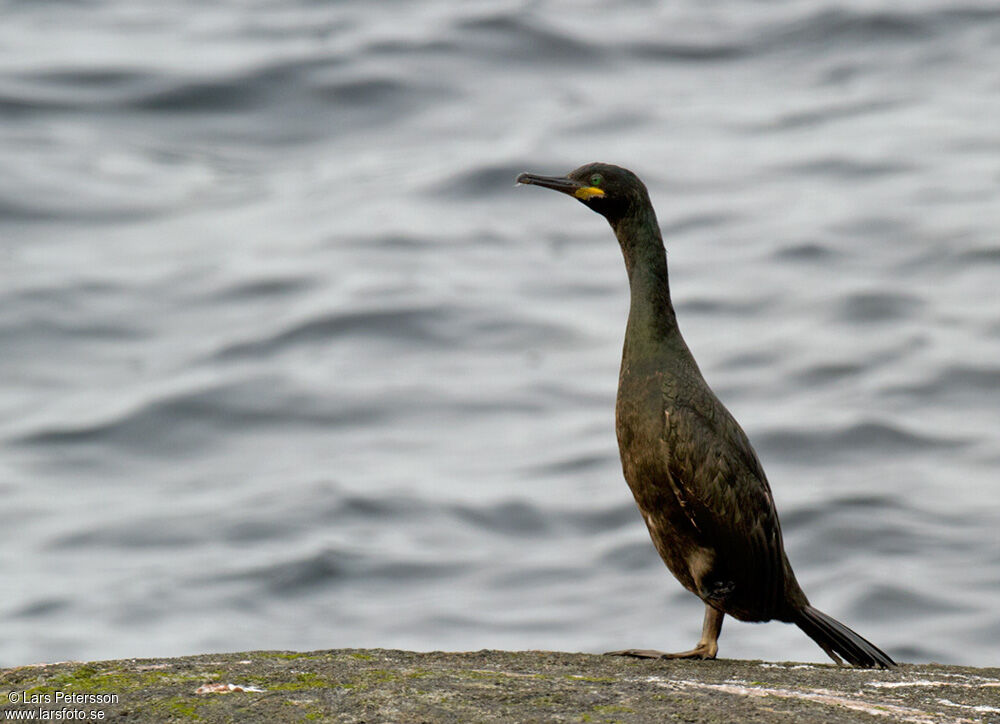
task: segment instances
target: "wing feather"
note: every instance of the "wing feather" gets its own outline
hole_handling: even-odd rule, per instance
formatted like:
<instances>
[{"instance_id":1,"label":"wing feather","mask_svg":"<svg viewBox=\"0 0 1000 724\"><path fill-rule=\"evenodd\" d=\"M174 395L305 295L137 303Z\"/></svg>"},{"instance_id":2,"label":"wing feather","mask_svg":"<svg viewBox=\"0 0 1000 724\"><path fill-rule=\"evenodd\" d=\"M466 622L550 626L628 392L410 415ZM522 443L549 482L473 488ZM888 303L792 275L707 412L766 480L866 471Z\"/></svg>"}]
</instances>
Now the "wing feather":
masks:
<instances>
[{"instance_id":1,"label":"wing feather","mask_svg":"<svg viewBox=\"0 0 1000 724\"><path fill-rule=\"evenodd\" d=\"M703 394L681 400L675 395L665 394L664 439L668 453L668 479L683 509L702 538L701 544L715 552L711 582L726 592L721 606L739 619L766 620L774 616L783 599L785 565L780 526L769 485L759 460L745 433L721 402L705 386Z\"/></svg>"}]
</instances>

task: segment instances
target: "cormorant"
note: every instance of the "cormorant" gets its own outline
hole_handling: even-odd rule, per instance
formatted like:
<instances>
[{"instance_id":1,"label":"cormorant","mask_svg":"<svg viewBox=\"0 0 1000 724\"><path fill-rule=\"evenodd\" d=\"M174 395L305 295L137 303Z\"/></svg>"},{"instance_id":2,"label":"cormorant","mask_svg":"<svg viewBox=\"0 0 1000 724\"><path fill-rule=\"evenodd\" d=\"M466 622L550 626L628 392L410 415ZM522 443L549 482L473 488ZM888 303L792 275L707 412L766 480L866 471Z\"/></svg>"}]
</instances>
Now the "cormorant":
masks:
<instances>
[{"instance_id":1,"label":"cormorant","mask_svg":"<svg viewBox=\"0 0 1000 724\"><path fill-rule=\"evenodd\" d=\"M680 583L706 603L702 637L692 650L675 653L630 649L612 654L654 658L715 658L724 615L758 623L775 619L796 624L836 662L869 668L894 666L895 662L883 651L840 622L812 607L796 580L784 550L780 526L772 494L762 466L744 431L708 386L680 332L669 292L666 256L658 222L645 185L631 170L594 162L559 178L522 173L516 182L550 188L572 196L608 220L623 252L630 288L630 303L616 403L616 429L624 475L660 556Z\"/></svg>"}]
</instances>

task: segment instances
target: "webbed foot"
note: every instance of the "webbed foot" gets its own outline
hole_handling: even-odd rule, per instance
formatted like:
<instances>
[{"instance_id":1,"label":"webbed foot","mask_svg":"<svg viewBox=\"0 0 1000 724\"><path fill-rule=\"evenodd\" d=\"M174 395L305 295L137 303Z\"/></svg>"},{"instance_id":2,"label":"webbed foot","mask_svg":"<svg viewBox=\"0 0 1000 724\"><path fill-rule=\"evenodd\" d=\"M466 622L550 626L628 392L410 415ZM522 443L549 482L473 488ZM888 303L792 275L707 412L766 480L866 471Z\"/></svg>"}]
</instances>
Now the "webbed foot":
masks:
<instances>
[{"instance_id":1,"label":"webbed foot","mask_svg":"<svg viewBox=\"0 0 1000 724\"><path fill-rule=\"evenodd\" d=\"M661 658L672 659L696 659L707 660L716 658L718 647L716 642L709 643L700 643L694 648L685 652L669 653L663 654Z\"/></svg>"},{"instance_id":2,"label":"webbed foot","mask_svg":"<svg viewBox=\"0 0 1000 724\"><path fill-rule=\"evenodd\" d=\"M622 656L638 658L654 659L667 657L669 655L656 650L642 649L628 649L624 650L605 652L606 656Z\"/></svg>"},{"instance_id":3,"label":"webbed foot","mask_svg":"<svg viewBox=\"0 0 1000 724\"><path fill-rule=\"evenodd\" d=\"M724 614L706 603L706 608L701 639L695 647L688 651L673 653L666 653L654 650L644 649L630 649L608 652L604 655L627 656L636 658L657 659L715 659L718 649L718 640L724 616Z\"/></svg>"},{"instance_id":4,"label":"webbed foot","mask_svg":"<svg viewBox=\"0 0 1000 724\"><path fill-rule=\"evenodd\" d=\"M629 649L617 651L606 652L605 655L614 656L623 656L647 659L700 659L704 660L716 658L718 645L700 644L694 648L688 651L670 653L647 649Z\"/></svg>"}]
</instances>

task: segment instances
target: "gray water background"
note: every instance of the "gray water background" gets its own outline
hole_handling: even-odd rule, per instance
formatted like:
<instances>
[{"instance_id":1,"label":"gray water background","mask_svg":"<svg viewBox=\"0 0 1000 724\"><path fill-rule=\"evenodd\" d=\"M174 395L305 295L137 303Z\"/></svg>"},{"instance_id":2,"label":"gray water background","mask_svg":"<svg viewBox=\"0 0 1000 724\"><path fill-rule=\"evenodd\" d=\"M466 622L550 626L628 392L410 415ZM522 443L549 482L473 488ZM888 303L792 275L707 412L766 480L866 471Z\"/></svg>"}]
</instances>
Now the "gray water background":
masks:
<instances>
[{"instance_id":1,"label":"gray water background","mask_svg":"<svg viewBox=\"0 0 1000 724\"><path fill-rule=\"evenodd\" d=\"M709 382L746 428L771 478L792 563L812 600L902 660L997 665L1000 633L1000 4L968 0L723 2L253 2L0 1L0 664L271 648L399 647L416 649L690 647L700 632L701 604L675 582L657 558L620 474L612 412L628 294L620 253L606 223L571 199L512 183L517 172L562 173L594 159L632 167L648 184L665 234L680 325ZM728 623L723 632L721 656L824 661L823 653L793 626Z\"/></svg>"}]
</instances>

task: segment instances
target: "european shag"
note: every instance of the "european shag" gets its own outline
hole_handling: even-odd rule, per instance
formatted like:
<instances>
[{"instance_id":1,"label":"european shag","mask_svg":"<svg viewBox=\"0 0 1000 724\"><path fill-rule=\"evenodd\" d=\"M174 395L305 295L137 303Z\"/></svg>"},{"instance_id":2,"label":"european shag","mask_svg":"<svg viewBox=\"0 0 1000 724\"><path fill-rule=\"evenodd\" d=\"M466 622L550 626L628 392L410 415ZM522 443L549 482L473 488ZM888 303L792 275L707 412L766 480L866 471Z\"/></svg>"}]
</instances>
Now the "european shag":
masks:
<instances>
[{"instance_id":1,"label":"european shag","mask_svg":"<svg viewBox=\"0 0 1000 724\"><path fill-rule=\"evenodd\" d=\"M796 580L784 550L780 525L771 490L760 462L744 431L708 386L680 332L669 292L666 256L658 222L645 185L631 170L594 162L559 178L522 173L516 182L550 188L572 196L608 220L623 252L630 288L630 303L616 403L616 429L624 475L660 556L680 583L706 603L702 637L693 650L677 653L632 649L612 654L654 658L715 658L724 615L751 622L777 620L796 624L836 662L870 668L896 665L887 654L845 625L812 607Z\"/></svg>"}]
</instances>

